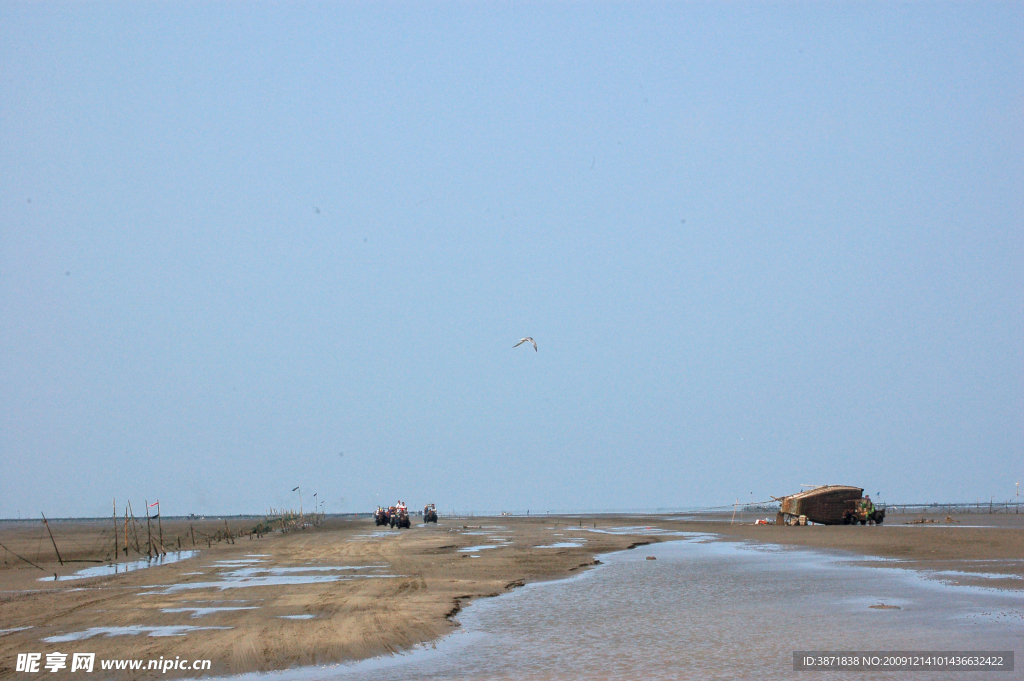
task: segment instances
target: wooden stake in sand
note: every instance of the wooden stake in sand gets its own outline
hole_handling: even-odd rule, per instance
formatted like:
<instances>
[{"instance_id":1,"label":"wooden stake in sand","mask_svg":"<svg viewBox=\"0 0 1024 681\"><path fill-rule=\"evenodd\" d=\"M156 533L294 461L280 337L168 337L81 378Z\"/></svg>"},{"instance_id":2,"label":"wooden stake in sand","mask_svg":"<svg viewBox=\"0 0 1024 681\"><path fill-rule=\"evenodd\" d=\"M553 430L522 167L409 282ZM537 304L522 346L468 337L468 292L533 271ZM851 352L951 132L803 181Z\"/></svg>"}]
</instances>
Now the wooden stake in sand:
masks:
<instances>
[{"instance_id":1,"label":"wooden stake in sand","mask_svg":"<svg viewBox=\"0 0 1024 681\"><path fill-rule=\"evenodd\" d=\"M166 550L164 549L164 545L162 535L162 526L161 509L160 504L158 499L156 503L157 507L157 514L159 533L159 539L160 551L166 555Z\"/></svg>"},{"instance_id":2,"label":"wooden stake in sand","mask_svg":"<svg viewBox=\"0 0 1024 681\"><path fill-rule=\"evenodd\" d=\"M147 554L150 559L152 558L152 546L151 525L149 513L148 509L149 507L148 499L143 501L146 507L147 531L148 543Z\"/></svg>"},{"instance_id":3,"label":"wooden stake in sand","mask_svg":"<svg viewBox=\"0 0 1024 681\"><path fill-rule=\"evenodd\" d=\"M62 567L64 563L62 559L47 521L44 514L41 513L43 520L45 526L47 530L52 542L57 556Z\"/></svg>"},{"instance_id":4,"label":"wooden stake in sand","mask_svg":"<svg viewBox=\"0 0 1024 681\"><path fill-rule=\"evenodd\" d=\"M138 554L141 555L141 550L140 543L138 537L138 532L137 525L131 505L129 499L128 504L128 510L131 515L133 534L135 541L135 547ZM127 550L126 553L127 556Z\"/></svg>"},{"instance_id":5,"label":"wooden stake in sand","mask_svg":"<svg viewBox=\"0 0 1024 681\"><path fill-rule=\"evenodd\" d=\"M124 555L127 559L128 553L128 538L127 534L128 524L129 508L130 507L126 506L125 516L124 531Z\"/></svg>"},{"instance_id":6,"label":"wooden stake in sand","mask_svg":"<svg viewBox=\"0 0 1024 681\"><path fill-rule=\"evenodd\" d=\"M114 561L116 562L118 555L117 519L116 508L116 497L112 499L113 513L113 519L114 541Z\"/></svg>"}]
</instances>

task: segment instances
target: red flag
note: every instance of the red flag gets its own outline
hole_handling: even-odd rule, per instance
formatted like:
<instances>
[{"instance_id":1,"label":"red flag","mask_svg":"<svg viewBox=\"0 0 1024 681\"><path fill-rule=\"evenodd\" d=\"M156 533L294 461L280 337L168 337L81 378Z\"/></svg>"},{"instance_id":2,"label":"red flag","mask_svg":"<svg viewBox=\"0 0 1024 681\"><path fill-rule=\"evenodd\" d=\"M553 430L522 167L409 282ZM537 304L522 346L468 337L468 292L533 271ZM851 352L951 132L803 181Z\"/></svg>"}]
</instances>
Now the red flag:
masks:
<instances>
[{"instance_id":1,"label":"red flag","mask_svg":"<svg viewBox=\"0 0 1024 681\"><path fill-rule=\"evenodd\" d=\"M159 505L159 501L157 501L153 503L155 504L150 504L149 507L157 506Z\"/></svg>"}]
</instances>

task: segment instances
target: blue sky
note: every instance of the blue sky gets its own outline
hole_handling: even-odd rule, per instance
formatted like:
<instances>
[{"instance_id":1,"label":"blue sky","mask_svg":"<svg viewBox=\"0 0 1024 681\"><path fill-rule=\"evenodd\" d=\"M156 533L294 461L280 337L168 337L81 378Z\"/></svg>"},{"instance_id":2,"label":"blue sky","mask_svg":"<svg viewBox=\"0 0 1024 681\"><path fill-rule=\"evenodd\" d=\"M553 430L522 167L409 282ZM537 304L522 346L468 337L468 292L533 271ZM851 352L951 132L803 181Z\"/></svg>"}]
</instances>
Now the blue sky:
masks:
<instances>
[{"instance_id":1,"label":"blue sky","mask_svg":"<svg viewBox=\"0 0 1024 681\"><path fill-rule=\"evenodd\" d=\"M784 494L815 483L855 484L892 501L1009 499L1024 476L1024 29L1019 3L50 3L0 4L0 456L0 517L106 514L111 500L160 499L168 514L256 512L296 503L293 486L326 501L328 511L361 511L398 499L464 511L607 509L709 506ZM540 347L511 347L528 334Z\"/></svg>"}]
</instances>

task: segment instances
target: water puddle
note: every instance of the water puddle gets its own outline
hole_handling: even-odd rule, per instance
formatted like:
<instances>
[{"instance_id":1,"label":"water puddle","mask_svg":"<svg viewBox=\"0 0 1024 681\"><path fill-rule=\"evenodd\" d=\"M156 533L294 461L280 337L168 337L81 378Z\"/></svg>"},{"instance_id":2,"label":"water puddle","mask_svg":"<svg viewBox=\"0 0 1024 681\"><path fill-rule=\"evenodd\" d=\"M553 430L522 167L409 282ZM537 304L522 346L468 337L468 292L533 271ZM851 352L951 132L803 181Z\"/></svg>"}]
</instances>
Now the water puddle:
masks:
<instances>
[{"instance_id":1,"label":"water puddle","mask_svg":"<svg viewBox=\"0 0 1024 681\"><path fill-rule=\"evenodd\" d=\"M151 637L181 636L193 631L204 630L222 630L231 629L231 627L217 626L208 626L204 627L184 625L160 626L145 626L134 625L119 627L94 627L83 631L53 636L42 639L43 642L52 643L57 643L89 639L95 636L113 637L120 636L146 634Z\"/></svg>"},{"instance_id":2,"label":"water puddle","mask_svg":"<svg viewBox=\"0 0 1024 681\"><path fill-rule=\"evenodd\" d=\"M26 626L22 627L18 627L5 629L0 629L0 636L2 636L21 631L27 630L33 628L32 626Z\"/></svg>"},{"instance_id":3,"label":"water puddle","mask_svg":"<svg viewBox=\"0 0 1024 681\"><path fill-rule=\"evenodd\" d=\"M1022 579L1022 577L1014 574L994 573L974 572L950 570L943 570L929 573L933 578L948 581L954 578L964 579L967 578L976 578L986 580Z\"/></svg>"},{"instance_id":4,"label":"water puddle","mask_svg":"<svg viewBox=\"0 0 1024 681\"><path fill-rule=\"evenodd\" d=\"M558 542L553 544L547 545L543 545L535 546L534 548L544 549L553 548L570 548L583 547L584 545L583 543L573 542Z\"/></svg>"},{"instance_id":5,"label":"water puddle","mask_svg":"<svg viewBox=\"0 0 1024 681\"><path fill-rule=\"evenodd\" d=\"M942 521L925 523L911 522L901 523L897 521L885 522L885 527L890 528L910 527L925 528L950 528L997 529L1010 530L1015 529L1010 527L1001 527L989 525L967 525L956 523L947 523Z\"/></svg>"},{"instance_id":6,"label":"water puddle","mask_svg":"<svg viewBox=\"0 0 1024 681\"><path fill-rule=\"evenodd\" d=\"M388 567L384 565L371 565L367 566L310 566L288 567L243 567L219 573L217 581L203 581L182 583L167 585L154 585L149 588L160 590L143 592L139 595L166 595L178 592L199 589L216 589L223 590L239 588L312 584L361 579L375 579L400 577L401 575L375 573L367 574L360 572L366 570L376 571Z\"/></svg>"},{"instance_id":7,"label":"water puddle","mask_svg":"<svg viewBox=\"0 0 1024 681\"><path fill-rule=\"evenodd\" d=\"M200 552L193 550L169 553L152 559L146 559L123 563L119 563L82 569L71 575L58 577L57 581L66 581L121 574L158 566L165 565L192 558ZM55 581L51 578L41 578L37 581Z\"/></svg>"},{"instance_id":8,"label":"water puddle","mask_svg":"<svg viewBox=\"0 0 1024 681\"><path fill-rule=\"evenodd\" d=\"M354 535L347 540L350 541L368 541L382 538L390 536L394 536L392 532L384 531L374 531L373 533Z\"/></svg>"},{"instance_id":9,"label":"water puddle","mask_svg":"<svg viewBox=\"0 0 1024 681\"><path fill-rule=\"evenodd\" d=\"M487 550L501 548L497 545L477 545L479 546L474 546L458 549L458 552L463 553L470 553L479 551L483 550Z\"/></svg>"},{"instance_id":10,"label":"water puddle","mask_svg":"<svg viewBox=\"0 0 1024 681\"><path fill-rule=\"evenodd\" d=\"M308 566L263 568L259 567L247 568L240 568L222 574L228 576L244 578L261 574L278 575L283 575L307 573L312 572L333 572L353 570L382 569L388 567L385 565L369 565L367 566Z\"/></svg>"},{"instance_id":11,"label":"water puddle","mask_svg":"<svg viewBox=\"0 0 1024 681\"><path fill-rule=\"evenodd\" d=\"M282 619L301 620L305 620L314 619L316 616L312 614L301 614L297 615L283 615L277 616Z\"/></svg>"},{"instance_id":12,"label":"water puddle","mask_svg":"<svg viewBox=\"0 0 1024 681\"><path fill-rule=\"evenodd\" d=\"M576 527L569 527L563 528L567 531L573 531L577 532L582 531L606 534L623 535L662 536L667 536L693 538L707 538L711 540L717 539L715 535L708 533L692 532L673 530L668 530L663 528L650 526L626 526L599 528Z\"/></svg>"},{"instance_id":13,"label":"water puddle","mask_svg":"<svg viewBox=\"0 0 1024 681\"><path fill-rule=\"evenodd\" d=\"M218 612L247 610L258 609L260 606L216 606L212 607L186 607L164 608L160 612L170 613L183 612L191 612L191 618L199 618L212 613Z\"/></svg>"}]
</instances>

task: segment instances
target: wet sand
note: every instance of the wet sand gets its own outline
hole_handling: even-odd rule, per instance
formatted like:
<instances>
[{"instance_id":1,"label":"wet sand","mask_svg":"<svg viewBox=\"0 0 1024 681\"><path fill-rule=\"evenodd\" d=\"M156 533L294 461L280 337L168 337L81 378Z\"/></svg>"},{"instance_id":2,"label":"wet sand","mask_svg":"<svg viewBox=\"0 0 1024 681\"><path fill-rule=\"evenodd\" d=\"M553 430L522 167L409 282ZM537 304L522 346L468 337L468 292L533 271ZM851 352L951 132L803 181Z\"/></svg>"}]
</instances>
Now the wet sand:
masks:
<instances>
[{"instance_id":1,"label":"wet sand","mask_svg":"<svg viewBox=\"0 0 1024 681\"><path fill-rule=\"evenodd\" d=\"M713 523L717 527L714 531L728 538L810 547L821 550L842 551L869 557L889 559L889 566L931 571L960 571L968 573L1000 574L1008 577L997 581L965 576L958 583L1020 590L1024 590L1024 514L960 514L953 516L942 514L890 515L882 526L753 526L749 516L743 524L730 524L724 517Z\"/></svg>"},{"instance_id":2,"label":"wet sand","mask_svg":"<svg viewBox=\"0 0 1024 681\"><path fill-rule=\"evenodd\" d=\"M324 526L303 531L201 545L199 556L126 574L54 582L92 564L72 563L61 568L38 539L38 524L0 524L0 542L43 567L43 571L5 554L0 582L0 678L13 678L17 652L95 652L98 658L175 659L212 659L212 673L219 675L361 659L401 650L442 637L458 625L458 610L474 598L498 595L527 582L563 578L593 565L596 555L675 538L674 532L714 533L724 540L748 540L804 546L898 560L907 568L1009 575L1006 580L982 580L988 586L1024 589L1024 516L957 516L960 524L905 524L918 516L893 516L881 527L793 527L753 526L750 515L731 525L728 518L671 518L652 516L442 518L440 523L401 531L375 528L371 520L329 520ZM110 531L99 522L54 525L69 557L91 555ZM94 627L203 627L199 629L130 630L132 634L69 639ZM165 536L183 536L182 526L165 522ZM120 672L123 678L156 678L165 674ZM234 533L254 523L239 521ZM194 674L170 671L172 678ZM192 549L190 538L181 548Z\"/></svg>"}]
</instances>

